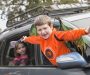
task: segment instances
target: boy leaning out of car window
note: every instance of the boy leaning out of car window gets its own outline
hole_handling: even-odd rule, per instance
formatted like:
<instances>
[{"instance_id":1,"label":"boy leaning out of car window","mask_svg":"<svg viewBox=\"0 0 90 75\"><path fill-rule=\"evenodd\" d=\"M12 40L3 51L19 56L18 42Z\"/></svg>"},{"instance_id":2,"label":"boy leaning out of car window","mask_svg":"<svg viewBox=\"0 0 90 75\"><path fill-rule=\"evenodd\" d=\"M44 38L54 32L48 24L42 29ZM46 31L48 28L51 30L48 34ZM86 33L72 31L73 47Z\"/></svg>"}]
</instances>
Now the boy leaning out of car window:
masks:
<instances>
[{"instance_id":1,"label":"boy leaning out of car window","mask_svg":"<svg viewBox=\"0 0 90 75\"><path fill-rule=\"evenodd\" d=\"M53 28L53 23L51 22L51 18L49 16L45 15L40 15L36 17L34 23L35 26L38 34L37 36L27 36L29 37L24 36L22 39L22 41L34 44L39 44L41 49L40 49L45 56L51 63L53 65L57 65L56 62L56 57L60 56L61 55L66 54L70 52L70 50L65 44L63 41L73 41L77 39L78 39L84 35L86 35L90 33L90 27L89 27L86 29L81 29L83 28L71 30L65 31L58 31ZM64 40L60 42L56 40L56 38L53 36L55 35L59 38L58 39L62 40Z\"/></svg>"}]
</instances>

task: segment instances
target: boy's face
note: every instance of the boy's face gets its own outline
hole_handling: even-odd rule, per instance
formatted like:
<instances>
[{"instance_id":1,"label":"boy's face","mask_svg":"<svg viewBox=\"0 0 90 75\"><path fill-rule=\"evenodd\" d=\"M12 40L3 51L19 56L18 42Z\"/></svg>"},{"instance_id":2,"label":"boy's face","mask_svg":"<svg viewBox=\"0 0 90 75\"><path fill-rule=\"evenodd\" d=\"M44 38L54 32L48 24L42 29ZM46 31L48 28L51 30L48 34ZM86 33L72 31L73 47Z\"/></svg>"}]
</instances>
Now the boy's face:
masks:
<instances>
[{"instance_id":1,"label":"boy's face","mask_svg":"<svg viewBox=\"0 0 90 75\"><path fill-rule=\"evenodd\" d=\"M45 25L37 26L36 25L37 31L37 32L41 37L45 39L49 38L50 34L51 35L53 27L48 25L49 24L43 24Z\"/></svg>"}]
</instances>

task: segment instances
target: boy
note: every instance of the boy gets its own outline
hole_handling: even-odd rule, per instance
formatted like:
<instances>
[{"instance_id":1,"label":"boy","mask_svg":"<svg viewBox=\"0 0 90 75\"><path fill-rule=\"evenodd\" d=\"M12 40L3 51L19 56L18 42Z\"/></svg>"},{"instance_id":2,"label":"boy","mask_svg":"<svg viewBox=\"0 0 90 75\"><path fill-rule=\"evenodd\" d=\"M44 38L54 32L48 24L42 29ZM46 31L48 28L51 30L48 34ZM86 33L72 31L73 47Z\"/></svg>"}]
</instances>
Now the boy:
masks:
<instances>
[{"instance_id":1,"label":"boy","mask_svg":"<svg viewBox=\"0 0 90 75\"><path fill-rule=\"evenodd\" d=\"M49 16L45 15L40 15L37 17L36 18L34 22L35 26L37 30L38 36L33 36L25 37L24 36L23 41L26 42L34 44L40 44L40 47L42 52L45 56L53 65L57 65L56 62L56 57L57 57L59 56L70 52L69 48L67 48L67 47L63 41L72 41L77 39L86 34L90 32L90 28L86 30L82 29L75 30L63 31L57 31L53 28L53 24L51 22L51 18ZM57 39L53 36L55 35L59 38L58 39L62 40L61 42L56 40Z\"/></svg>"}]
</instances>

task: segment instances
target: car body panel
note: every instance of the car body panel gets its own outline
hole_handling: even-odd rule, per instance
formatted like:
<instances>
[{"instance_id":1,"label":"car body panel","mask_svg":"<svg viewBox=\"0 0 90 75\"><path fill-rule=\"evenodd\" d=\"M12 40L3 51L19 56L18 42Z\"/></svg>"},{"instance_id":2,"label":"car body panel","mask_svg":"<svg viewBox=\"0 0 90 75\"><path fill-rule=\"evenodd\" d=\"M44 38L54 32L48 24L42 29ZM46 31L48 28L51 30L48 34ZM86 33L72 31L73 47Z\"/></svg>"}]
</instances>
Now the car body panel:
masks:
<instances>
[{"instance_id":1,"label":"car body panel","mask_svg":"<svg viewBox=\"0 0 90 75\"><path fill-rule=\"evenodd\" d=\"M48 67L29 67L31 68L27 67L21 67L23 68L19 67L18 68L16 67L10 67L12 68L8 67L4 67L3 69L3 66L1 70L0 68L0 74L5 75L5 74L18 75L18 74L23 75L61 75L59 74L64 75L87 75L86 71L83 71L83 70L79 68L71 69L65 69L63 70L59 68L55 68L51 67L52 68ZM3 72L3 70L4 70L4 71Z\"/></svg>"}]
</instances>

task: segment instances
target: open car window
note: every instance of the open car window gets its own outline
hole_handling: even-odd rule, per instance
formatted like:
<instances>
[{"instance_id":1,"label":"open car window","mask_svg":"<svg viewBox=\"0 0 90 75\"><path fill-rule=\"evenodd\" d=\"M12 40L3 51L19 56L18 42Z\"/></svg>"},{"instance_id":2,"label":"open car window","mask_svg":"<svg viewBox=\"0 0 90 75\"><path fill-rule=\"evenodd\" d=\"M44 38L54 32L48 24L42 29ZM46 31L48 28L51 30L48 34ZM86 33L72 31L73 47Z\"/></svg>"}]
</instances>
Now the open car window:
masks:
<instances>
[{"instance_id":1,"label":"open car window","mask_svg":"<svg viewBox=\"0 0 90 75\"><path fill-rule=\"evenodd\" d=\"M29 60L28 62L29 64L28 65L36 65L36 60L35 60L34 45L32 45L27 43L28 51L29 53L28 53L29 59L28 59ZM14 45L13 46L12 45L10 45L7 53L7 58L10 61L8 62L8 66L13 66L12 62L15 57L15 51L14 51L15 46ZM12 43L13 44L16 43L16 41L11 41L10 44ZM13 42L13 43L12 42Z\"/></svg>"},{"instance_id":2,"label":"open car window","mask_svg":"<svg viewBox=\"0 0 90 75\"><path fill-rule=\"evenodd\" d=\"M9 36L9 38L6 38L4 46L6 48L3 48L2 52L3 50L2 62L3 66L14 66L12 63L13 59L15 58L15 54L14 50L16 42L23 36L31 36L29 35L33 32L30 30L20 33L14 34L13 36ZM51 66L49 61L45 58L40 49L40 46L39 45L29 44L31 43L26 43L28 48L30 52L29 56L30 58L30 60L28 66Z\"/></svg>"}]
</instances>

